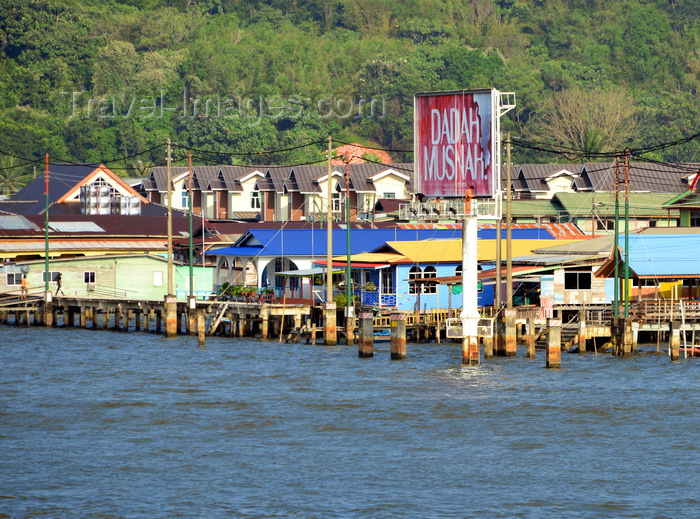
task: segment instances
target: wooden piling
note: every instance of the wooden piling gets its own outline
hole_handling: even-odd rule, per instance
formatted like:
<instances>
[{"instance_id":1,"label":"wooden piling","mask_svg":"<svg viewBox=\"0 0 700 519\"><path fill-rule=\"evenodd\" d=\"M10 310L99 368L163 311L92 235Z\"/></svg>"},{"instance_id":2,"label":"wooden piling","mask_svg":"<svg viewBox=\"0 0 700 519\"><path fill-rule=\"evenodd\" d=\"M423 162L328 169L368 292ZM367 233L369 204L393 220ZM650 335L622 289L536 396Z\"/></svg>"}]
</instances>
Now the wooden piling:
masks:
<instances>
[{"instance_id":1,"label":"wooden piling","mask_svg":"<svg viewBox=\"0 0 700 519\"><path fill-rule=\"evenodd\" d=\"M392 314L390 318L391 337L390 338L390 352L392 360L399 360L406 357L406 314Z\"/></svg>"},{"instance_id":2,"label":"wooden piling","mask_svg":"<svg viewBox=\"0 0 700 519\"><path fill-rule=\"evenodd\" d=\"M373 357L374 338L373 331L373 314L370 312L359 314L359 327L358 350L359 358L369 358Z\"/></svg>"},{"instance_id":3,"label":"wooden piling","mask_svg":"<svg viewBox=\"0 0 700 519\"><path fill-rule=\"evenodd\" d=\"M561 323L562 323L560 319L548 319L548 336L546 350L546 368L561 368Z\"/></svg>"}]
</instances>

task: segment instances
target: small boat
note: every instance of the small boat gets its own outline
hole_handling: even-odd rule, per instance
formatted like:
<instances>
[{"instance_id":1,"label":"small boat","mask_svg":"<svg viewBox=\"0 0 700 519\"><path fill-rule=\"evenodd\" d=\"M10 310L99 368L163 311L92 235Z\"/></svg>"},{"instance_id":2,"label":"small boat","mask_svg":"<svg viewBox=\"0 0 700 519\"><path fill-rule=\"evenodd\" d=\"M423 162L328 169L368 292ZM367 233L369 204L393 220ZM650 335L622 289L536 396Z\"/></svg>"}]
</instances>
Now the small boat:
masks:
<instances>
[{"instance_id":1,"label":"small boat","mask_svg":"<svg viewBox=\"0 0 700 519\"><path fill-rule=\"evenodd\" d=\"M375 342L389 342L391 338L391 333L390 329L381 329L377 330L374 330L373 337Z\"/></svg>"},{"instance_id":2,"label":"small boat","mask_svg":"<svg viewBox=\"0 0 700 519\"><path fill-rule=\"evenodd\" d=\"M686 347L680 347L680 353L682 356L695 357L700 357L700 346L688 346Z\"/></svg>"}]
</instances>

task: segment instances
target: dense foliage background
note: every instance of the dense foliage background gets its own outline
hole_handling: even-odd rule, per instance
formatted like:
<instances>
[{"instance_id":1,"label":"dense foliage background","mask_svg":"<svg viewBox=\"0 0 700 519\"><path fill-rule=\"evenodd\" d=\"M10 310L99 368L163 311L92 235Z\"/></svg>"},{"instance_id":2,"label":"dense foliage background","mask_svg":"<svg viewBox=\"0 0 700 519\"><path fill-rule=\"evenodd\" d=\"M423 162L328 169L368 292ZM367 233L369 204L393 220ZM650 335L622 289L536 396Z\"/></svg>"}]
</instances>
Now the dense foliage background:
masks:
<instances>
[{"instance_id":1,"label":"dense foliage background","mask_svg":"<svg viewBox=\"0 0 700 519\"><path fill-rule=\"evenodd\" d=\"M47 151L57 160L105 162L122 174L135 175L164 162L166 138L176 144L174 159L183 160L187 148L195 149L195 163L306 163L323 159L327 135L344 142L357 141L390 150L396 161L412 161L414 92L492 87L517 94L517 108L503 120L503 130L534 147L515 147L514 163L595 160L600 154L629 146L637 150L697 135L700 127L700 20L697 0L330 0L0 0L0 171L6 189L31 175L34 164L23 159L40 159ZM666 161L700 161L700 142L696 139L647 153L647 158ZM568 149L563 156L543 150L553 145Z\"/></svg>"}]
</instances>

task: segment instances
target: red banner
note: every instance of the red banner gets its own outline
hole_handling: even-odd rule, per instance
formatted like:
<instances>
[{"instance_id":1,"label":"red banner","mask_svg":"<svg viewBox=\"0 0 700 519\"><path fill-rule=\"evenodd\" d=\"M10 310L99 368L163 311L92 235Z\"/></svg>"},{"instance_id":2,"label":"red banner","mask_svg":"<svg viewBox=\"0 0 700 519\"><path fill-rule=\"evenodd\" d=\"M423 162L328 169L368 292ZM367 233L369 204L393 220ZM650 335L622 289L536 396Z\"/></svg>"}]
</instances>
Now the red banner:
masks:
<instances>
[{"instance_id":1,"label":"red banner","mask_svg":"<svg viewBox=\"0 0 700 519\"><path fill-rule=\"evenodd\" d=\"M493 156L494 150L494 90L419 94L415 96L415 164L418 192L428 196L463 196L470 187L474 196L492 197L495 189Z\"/></svg>"}]
</instances>

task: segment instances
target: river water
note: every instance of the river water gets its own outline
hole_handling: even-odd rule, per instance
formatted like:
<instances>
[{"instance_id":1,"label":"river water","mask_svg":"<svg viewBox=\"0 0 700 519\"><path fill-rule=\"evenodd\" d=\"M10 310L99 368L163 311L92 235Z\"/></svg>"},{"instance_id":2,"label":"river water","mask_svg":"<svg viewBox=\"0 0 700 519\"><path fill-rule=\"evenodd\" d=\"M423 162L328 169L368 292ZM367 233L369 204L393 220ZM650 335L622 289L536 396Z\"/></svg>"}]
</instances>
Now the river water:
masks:
<instances>
[{"instance_id":1,"label":"river water","mask_svg":"<svg viewBox=\"0 0 700 519\"><path fill-rule=\"evenodd\" d=\"M561 370L545 369L542 352L533 360L519 356L485 361L478 367L462 367L460 344L408 344L408 358L391 362L387 345L377 345L374 359L358 359L356 347L291 344L251 339L209 338L202 349L194 336L166 339L160 335L72 329L17 328L0 326L0 518L229 517L593 517L695 518L700 510L698 441L699 358L671 362L666 355L639 355L628 358L563 354Z\"/></svg>"}]
</instances>

